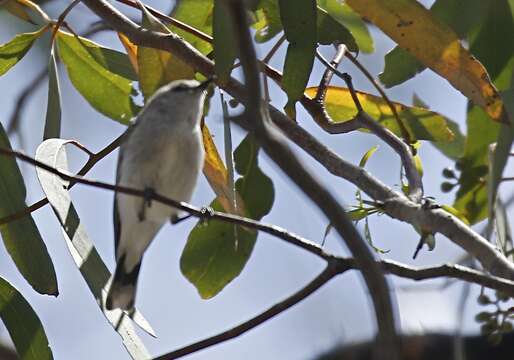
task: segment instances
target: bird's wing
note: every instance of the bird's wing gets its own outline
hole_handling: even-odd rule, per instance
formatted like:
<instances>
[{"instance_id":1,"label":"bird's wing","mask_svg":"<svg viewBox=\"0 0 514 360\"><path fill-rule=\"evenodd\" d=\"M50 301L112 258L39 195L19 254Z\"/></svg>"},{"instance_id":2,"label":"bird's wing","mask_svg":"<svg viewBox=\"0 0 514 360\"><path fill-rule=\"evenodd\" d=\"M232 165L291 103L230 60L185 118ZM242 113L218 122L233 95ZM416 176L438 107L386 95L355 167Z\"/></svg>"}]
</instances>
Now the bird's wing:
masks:
<instances>
[{"instance_id":1,"label":"bird's wing","mask_svg":"<svg viewBox=\"0 0 514 360\"><path fill-rule=\"evenodd\" d=\"M117 192L115 192L114 197L113 215L114 235L115 255L117 259L118 254L117 253L120 240L121 226L120 218L118 210ZM118 184L120 176L120 165L122 161L122 150L120 149L118 157L117 169L116 174L116 184Z\"/></svg>"},{"instance_id":2,"label":"bird's wing","mask_svg":"<svg viewBox=\"0 0 514 360\"><path fill-rule=\"evenodd\" d=\"M121 230L121 221L118 209L117 193L115 190L114 197L113 216L114 234L115 256L117 257L117 253L120 240ZM128 138L133 131L136 126L136 122L134 120L129 126L126 131L123 135L123 139L121 141L120 149L118 153L118 157L116 173L116 184L118 185L120 180L121 174L120 167L123 160L124 146Z\"/></svg>"}]
</instances>

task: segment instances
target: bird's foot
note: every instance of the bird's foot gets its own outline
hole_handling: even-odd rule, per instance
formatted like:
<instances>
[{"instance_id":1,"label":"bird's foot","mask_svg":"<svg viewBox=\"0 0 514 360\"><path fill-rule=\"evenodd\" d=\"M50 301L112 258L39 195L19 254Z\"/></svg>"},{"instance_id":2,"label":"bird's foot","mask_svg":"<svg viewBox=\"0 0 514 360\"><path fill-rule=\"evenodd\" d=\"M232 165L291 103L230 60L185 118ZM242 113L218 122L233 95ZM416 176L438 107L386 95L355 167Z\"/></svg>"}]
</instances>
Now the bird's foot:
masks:
<instances>
[{"instance_id":1,"label":"bird's foot","mask_svg":"<svg viewBox=\"0 0 514 360\"><path fill-rule=\"evenodd\" d=\"M202 214L200 218L201 223L207 223L214 215L214 210L210 207L202 207L201 210L201 214Z\"/></svg>"},{"instance_id":2,"label":"bird's foot","mask_svg":"<svg viewBox=\"0 0 514 360\"><path fill-rule=\"evenodd\" d=\"M146 208L150 208L152 204L152 200L155 195L155 192L153 188L147 187L144 190L143 202L140 211L138 215L140 223L146 219Z\"/></svg>"}]
</instances>

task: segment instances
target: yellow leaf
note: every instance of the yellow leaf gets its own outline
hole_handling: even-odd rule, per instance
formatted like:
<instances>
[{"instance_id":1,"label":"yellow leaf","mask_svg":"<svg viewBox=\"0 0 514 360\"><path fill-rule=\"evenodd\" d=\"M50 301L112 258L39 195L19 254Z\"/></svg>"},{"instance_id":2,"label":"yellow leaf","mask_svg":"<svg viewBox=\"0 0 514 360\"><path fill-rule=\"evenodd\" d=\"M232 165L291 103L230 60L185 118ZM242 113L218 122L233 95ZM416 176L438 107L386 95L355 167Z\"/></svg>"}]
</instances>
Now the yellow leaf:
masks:
<instances>
[{"instance_id":1,"label":"yellow leaf","mask_svg":"<svg viewBox=\"0 0 514 360\"><path fill-rule=\"evenodd\" d=\"M502 102L496 89L490 80L487 71L479 61L467 50L463 47L454 31L447 25L434 18L428 10L415 0L348 0L345 2L363 17L369 20L377 26L400 46L438 74L447 79L452 85L475 103L485 109L491 118L497 121L507 121Z\"/></svg>"},{"instance_id":2,"label":"yellow leaf","mask_svg":"<svg viewBox=\"0 0 514 360\"><path fill-rule=\"evenodd\" d=\"M403 122L409 132L415 139L432 141L449 142L453 140L454 136L453 132L449 129L445 118L439 114L419 107L410 107L393 101L393 105ZM345 88L329 86L325 98L325 106L328 113L335 122L344 122L350 120L357 114L357 111L349 90ZM389 105L380 97L366 93L356 91L357 95L363 107L364 111L387 128L401 137L401 132ZM317 86L306 89L305 94L311 98L315 98L317 91Z\"/></svg>"},{"instance_id":3,"label":"yellow leaf","mask_svg":"<svg viewBox=\"0 0 514 360\"><path fill-rule=\"evenodd\" d=\"M131 40L122 33L118 32L118 37L120 41L124 47L126 51L132 66L137 74L139 72L137 58L137 45L136 45L130 41Z\"/></svg>"},{"instance_id":4,"label":"yellow leaf","mask_svg":"<svg viewBox=\"0 0 514 360\"><path fill-rule=\"evenodd\" d=\"M228 175L226 167L221 158L207 126L204 124L202 127L202 133L205 152L205 159L203 172L211 187L217 195L217 199L225 210L230 213L235 213L232 199L234 190L229 187ZM242 200L236 192L237 214L244 216L244 205Z\"/></svg>"}]
</instances>

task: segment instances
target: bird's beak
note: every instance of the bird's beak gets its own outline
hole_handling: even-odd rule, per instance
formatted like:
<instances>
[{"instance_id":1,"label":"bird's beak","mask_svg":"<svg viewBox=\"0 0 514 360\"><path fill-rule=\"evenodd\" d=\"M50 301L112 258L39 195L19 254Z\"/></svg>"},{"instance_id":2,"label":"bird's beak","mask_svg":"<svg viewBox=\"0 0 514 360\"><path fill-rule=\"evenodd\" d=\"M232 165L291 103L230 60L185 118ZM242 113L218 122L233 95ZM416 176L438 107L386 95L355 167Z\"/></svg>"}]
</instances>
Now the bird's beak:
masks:
<instances>
[{"instance_id":1,"label":"bird's beak","mask_svg":"<svg viewBox=\"0 0 514 360\"><path fill-rule=\"evenodd\" d=\"M199 84L196 89L201 90L206 90L210 84L214 82L216 79L216 77L214 76L212 76L207 79Z\"/></svg>"}]
</instances>

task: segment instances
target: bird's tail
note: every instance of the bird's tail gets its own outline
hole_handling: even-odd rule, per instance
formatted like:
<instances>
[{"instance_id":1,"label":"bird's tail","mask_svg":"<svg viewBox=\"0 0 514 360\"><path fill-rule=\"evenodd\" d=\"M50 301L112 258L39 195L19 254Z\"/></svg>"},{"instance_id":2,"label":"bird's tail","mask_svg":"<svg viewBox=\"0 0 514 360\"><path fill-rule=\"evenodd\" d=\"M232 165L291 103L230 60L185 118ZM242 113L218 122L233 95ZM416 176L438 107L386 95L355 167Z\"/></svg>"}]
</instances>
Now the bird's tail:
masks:
<instances>
[{"instance_id":1,"label":"bird's tail","mask_svg":"<svg viewBox=\"0 0 514 360\"><path fill-rule=\"evenodd\" d=\"M141 263L137 263L132 269L127 270L125 260L125 254L118 261L112 282L108 292L105 305L107 310L112 310L118 308L129 311L134 308L138 277Z\"/></svg>"}]
</instances>

